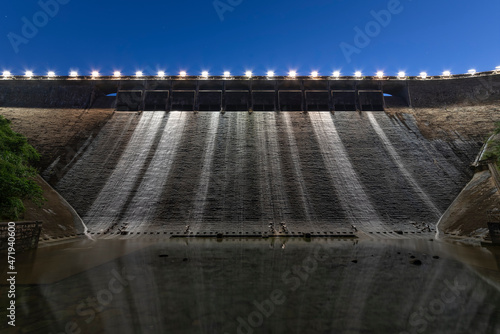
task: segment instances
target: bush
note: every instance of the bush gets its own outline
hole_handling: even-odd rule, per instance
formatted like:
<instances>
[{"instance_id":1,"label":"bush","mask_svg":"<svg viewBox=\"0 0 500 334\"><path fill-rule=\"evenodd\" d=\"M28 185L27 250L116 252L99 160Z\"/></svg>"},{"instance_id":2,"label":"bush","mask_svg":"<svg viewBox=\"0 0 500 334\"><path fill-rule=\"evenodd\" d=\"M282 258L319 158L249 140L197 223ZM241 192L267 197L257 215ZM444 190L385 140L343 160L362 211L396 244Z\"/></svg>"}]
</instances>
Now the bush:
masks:
<instances>
[{"instance_id":1,"label":"bush","mask_svg":"<svg viewBox=\"0 0 500 334\"><path fill-rule=\"evenodd\" d=\"M492 139L488 142L488 148L484 155L483 159L490 159L496 162L496 166L500 171L500 140L496 140ZM496 136L497 138L500 133L500 121L495 123L495 128L493 132L494 135L498 135Z\"/></svg>"},{"instance_id":2,"label":"bush","mask_svg":"<svg viewBox=\"0 0 500 334\"><path fill-rule=\"evenodd\" d=\"M484 158L487 159L491 159L497 162L497 164L500 163L500 141L496 140L491 140L489 143L488 151L485 153Z\"/></svg>"},{"instance_id":3,"label":"bush","mask_svg":"<svg viewBox=\"0 0 500 334\"><path fill-rule=\"evenodd\" d=\"M13 131L10 127L10 121L0 115L0 219L8 219L10 220L19 219L25 209L22 200L27 199L32 200L35 204L40 205L43 203L42 189L34 180L37 174L37 170L29 165L39 160L40 156L33 147L29 145L25 137Z\"/></svg>"}]
</instances>

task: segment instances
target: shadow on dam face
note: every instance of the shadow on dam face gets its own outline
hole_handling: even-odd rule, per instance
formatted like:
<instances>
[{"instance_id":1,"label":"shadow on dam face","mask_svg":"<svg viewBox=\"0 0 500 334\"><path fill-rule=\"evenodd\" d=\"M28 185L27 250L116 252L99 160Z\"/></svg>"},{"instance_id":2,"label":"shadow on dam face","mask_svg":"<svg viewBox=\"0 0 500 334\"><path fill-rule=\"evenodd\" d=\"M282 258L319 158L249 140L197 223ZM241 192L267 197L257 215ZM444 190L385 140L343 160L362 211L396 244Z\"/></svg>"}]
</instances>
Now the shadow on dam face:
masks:
<instances>
[{"instance_id":1,"label":"shadow on dam face","mask_svg":"<svg viewBox=\"0 0 500 334\"><path fill-rule=\"evenodd\" d=\"M135 236L147 233L162 233L196 235L207 233L243 234L247 233L346 234L358 229L368 234L382 234L393 238L406 237L423 232L433 233L436 222L471 176L468 166L479 149L476 142L457 139L449 142L428 140L421 135L413 117L395 118L379 112L310 112L306 114L291 112L261 112L249 114L240 112L202 113L156 111L139 114L115 114L79 158L56 184L56 188L82 216L91 233L102 237ZM162 103L167 96L159 94L148 101Z\"/></svg>"}]
</instances>

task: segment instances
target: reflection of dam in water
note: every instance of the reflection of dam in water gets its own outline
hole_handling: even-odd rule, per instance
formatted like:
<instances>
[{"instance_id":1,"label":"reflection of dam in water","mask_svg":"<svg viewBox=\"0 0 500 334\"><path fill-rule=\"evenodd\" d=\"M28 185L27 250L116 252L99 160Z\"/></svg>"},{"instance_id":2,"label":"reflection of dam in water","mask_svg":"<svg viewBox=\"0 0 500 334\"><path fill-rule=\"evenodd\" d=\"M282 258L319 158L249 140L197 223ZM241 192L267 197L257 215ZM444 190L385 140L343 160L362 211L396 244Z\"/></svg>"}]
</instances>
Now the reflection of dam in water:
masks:
<instances>
[{"instance_id":1,"label":"reflection of dam in water","mask_svg":"<svg viewBox=\"0 0 500 334\"><path fill-rule=\"evenodd\" d=\"M352 225L367 232L392 233L414 223L435 224L469 178L468 166L478 151L477 143L458 139L452 142L429 141L421 135L411 115L401 119L379 112L311 112L307 114L287 112L253 112L200 113L156 111L139 114L116 113L108 122L83 155L55 186L81 215L91 231L96 233L184 231L187 224L192 232L223 231L268 231L270 225L277 228L284 222L290 230L308 232L350 230Z\"/></svg>"}]
</instances>

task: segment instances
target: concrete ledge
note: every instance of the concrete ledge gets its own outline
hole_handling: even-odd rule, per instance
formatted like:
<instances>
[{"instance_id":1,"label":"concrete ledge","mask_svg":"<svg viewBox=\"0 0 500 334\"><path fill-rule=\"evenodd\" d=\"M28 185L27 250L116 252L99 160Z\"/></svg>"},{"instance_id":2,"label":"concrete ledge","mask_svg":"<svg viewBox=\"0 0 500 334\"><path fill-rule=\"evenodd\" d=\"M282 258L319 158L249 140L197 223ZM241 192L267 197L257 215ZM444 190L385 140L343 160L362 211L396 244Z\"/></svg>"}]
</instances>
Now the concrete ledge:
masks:
<instances>
[{"instance_id":1,"label":"concrete ledge","mask_svg":"<svg viewBox=\"0 0 500 334\"><path fill-rule=\"evenodd\" d=\"M167 77L163 78L151 77L123 77L119 78L105 77L94 79L87 77L70 78L66 77L47 78L39 77L29 79L22 77L16 77L0 80L0 107L67 108L90 108L110 94L118 93L116 100L116 109L142 110L151 104L144 100L159 91L164 92L161 99L167 99L165 110L196 110L200 98L205 94L219 92L221 96L220 107L214 109L223 110L236 104L239 108L247 104L249 109L255 104L257 109L270 106L270 97L263 98L263 94L273 93L283 100L272 104L285 110L299 109L304 112L310 105L313 111L327 106L332 110L336 99L345 100L343 96L349 92L354 92L356 110L379 108L385 104L384 97L373 93L378 92L386 94L399 104L418 108L454 105L474 105L498 103L500 99L500 73L486 72L474 76L460 75L448 78L438 77L430 77L426 80L416 77L408 77L403 80L393 77L382 78L368 77L359 78L345 77L338 78L326 77L313 78L309 77L290 78L286 77L254 77L250 78L234 77L226 79L217 76L207 80L199 77ZM290 94L294 95L289 102ZM130 96L134 91L136 96ZM338 108L342 103L337 103Z\"/></svg>"}]
</instances>

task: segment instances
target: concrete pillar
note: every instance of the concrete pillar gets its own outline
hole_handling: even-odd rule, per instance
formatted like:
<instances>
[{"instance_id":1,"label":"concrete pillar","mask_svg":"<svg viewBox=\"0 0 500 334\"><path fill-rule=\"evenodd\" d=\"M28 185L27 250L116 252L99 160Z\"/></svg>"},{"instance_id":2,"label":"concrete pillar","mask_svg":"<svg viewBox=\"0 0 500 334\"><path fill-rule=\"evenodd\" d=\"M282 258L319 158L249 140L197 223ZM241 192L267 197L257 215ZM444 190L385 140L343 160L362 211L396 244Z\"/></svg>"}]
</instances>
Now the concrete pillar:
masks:
<instances>
[{"instance_id":1,"label":"concrete pillar","mask_svg":"<svg viewBox=\"0 0 500 334\"><path fill-rule=\"evenodd\" d=\"M334 112L333 101L332 93L331 88L331 83L328 79L327 85L328 93L328 102L329 110L330 112Z\"/></svg>"},{"instance_id":2,"label":"concrete pillar","mask_svg":"<svg viewBox=\"0 0 500 334\"><path fill-rule=\"evenodd\" d=\"M254 102L253 97L253 81L251 78L249 81L249 103L248 107L249 111L253 111Z\"/></svg>"},{"instance_id":3,"label":"concrete pillar","mask_svg":"<svg viewBox=\"0 0 500 334\"><path fill-rule=\"evenodd\" d=\"M139 109L141 109L138 111L144 111L145 109L145 105L146 93L149 86L149 81L145 80L143 82L142 89L141 100L141 104Z\"/></svg>"},{"instance_id":4,"label":"concrete pillar","mask_svg":"<svg viewBox=\"0 0 500 334\"><path fill-rule=\"evenodd\" d=\"M226 82L224 79L222 83L223 84L222 86L221 103L221 111L225 112L226 110L226 99L225 95L226 87Z\"/></svg>"},{"instance_id":5,"label":"concrete pillar","mask_svg":"<svg viewBox=\"0 0 500 334\"><path fill-rule=\"evenodd\" d=\"M194 102L193 108L195 112L198 112L199 110L199 80L196 81L196 86L194 100L193 104Z\"/></svg>"},{"instance_id":6,"label":"concrete pillar","mask_svg":"<svg viewBox=\"0 0 500 334\"><path fill-rule=\"evenodd\" d=\"M307 106L306 98L305 94L304 81L302 80L300 81L301 95L301 104L302 112L308 113Z\"/></svg>"},{"instance_id":7,"label":"concrete pillar","mask_svg":"<svg viewBox=\"0 0 500 334\"><path fill-rule=\"evenodd\" d=\"M173 84L172 80L169 80L169 96L167 101L167 105L166 108L168 112L170 112L172 108L172 98Z\"/></svg>"},{"instance_id":8,"label":"concrete pillar","mask_svg":"<svg viewBox=\"0 0 500 334\"><path fill-rule=\"evenodd\" d=\"M276 79L274 82L275 96L274 103L275 107L275 111L280 112L281 110L279 96L278 82Z\"/></svg>"},{"instance_id":9,"label":"concrete pillar","mask_svg":"<svg viewBox=\"0 0 500 334\"><path fill-rule=\"evenodd\" d=\"M361 108L359 98L359 92L358 88L357 81L354 82L355 100L355 105L356 111L361 112Z\"/></svg>"}]
</instances>

